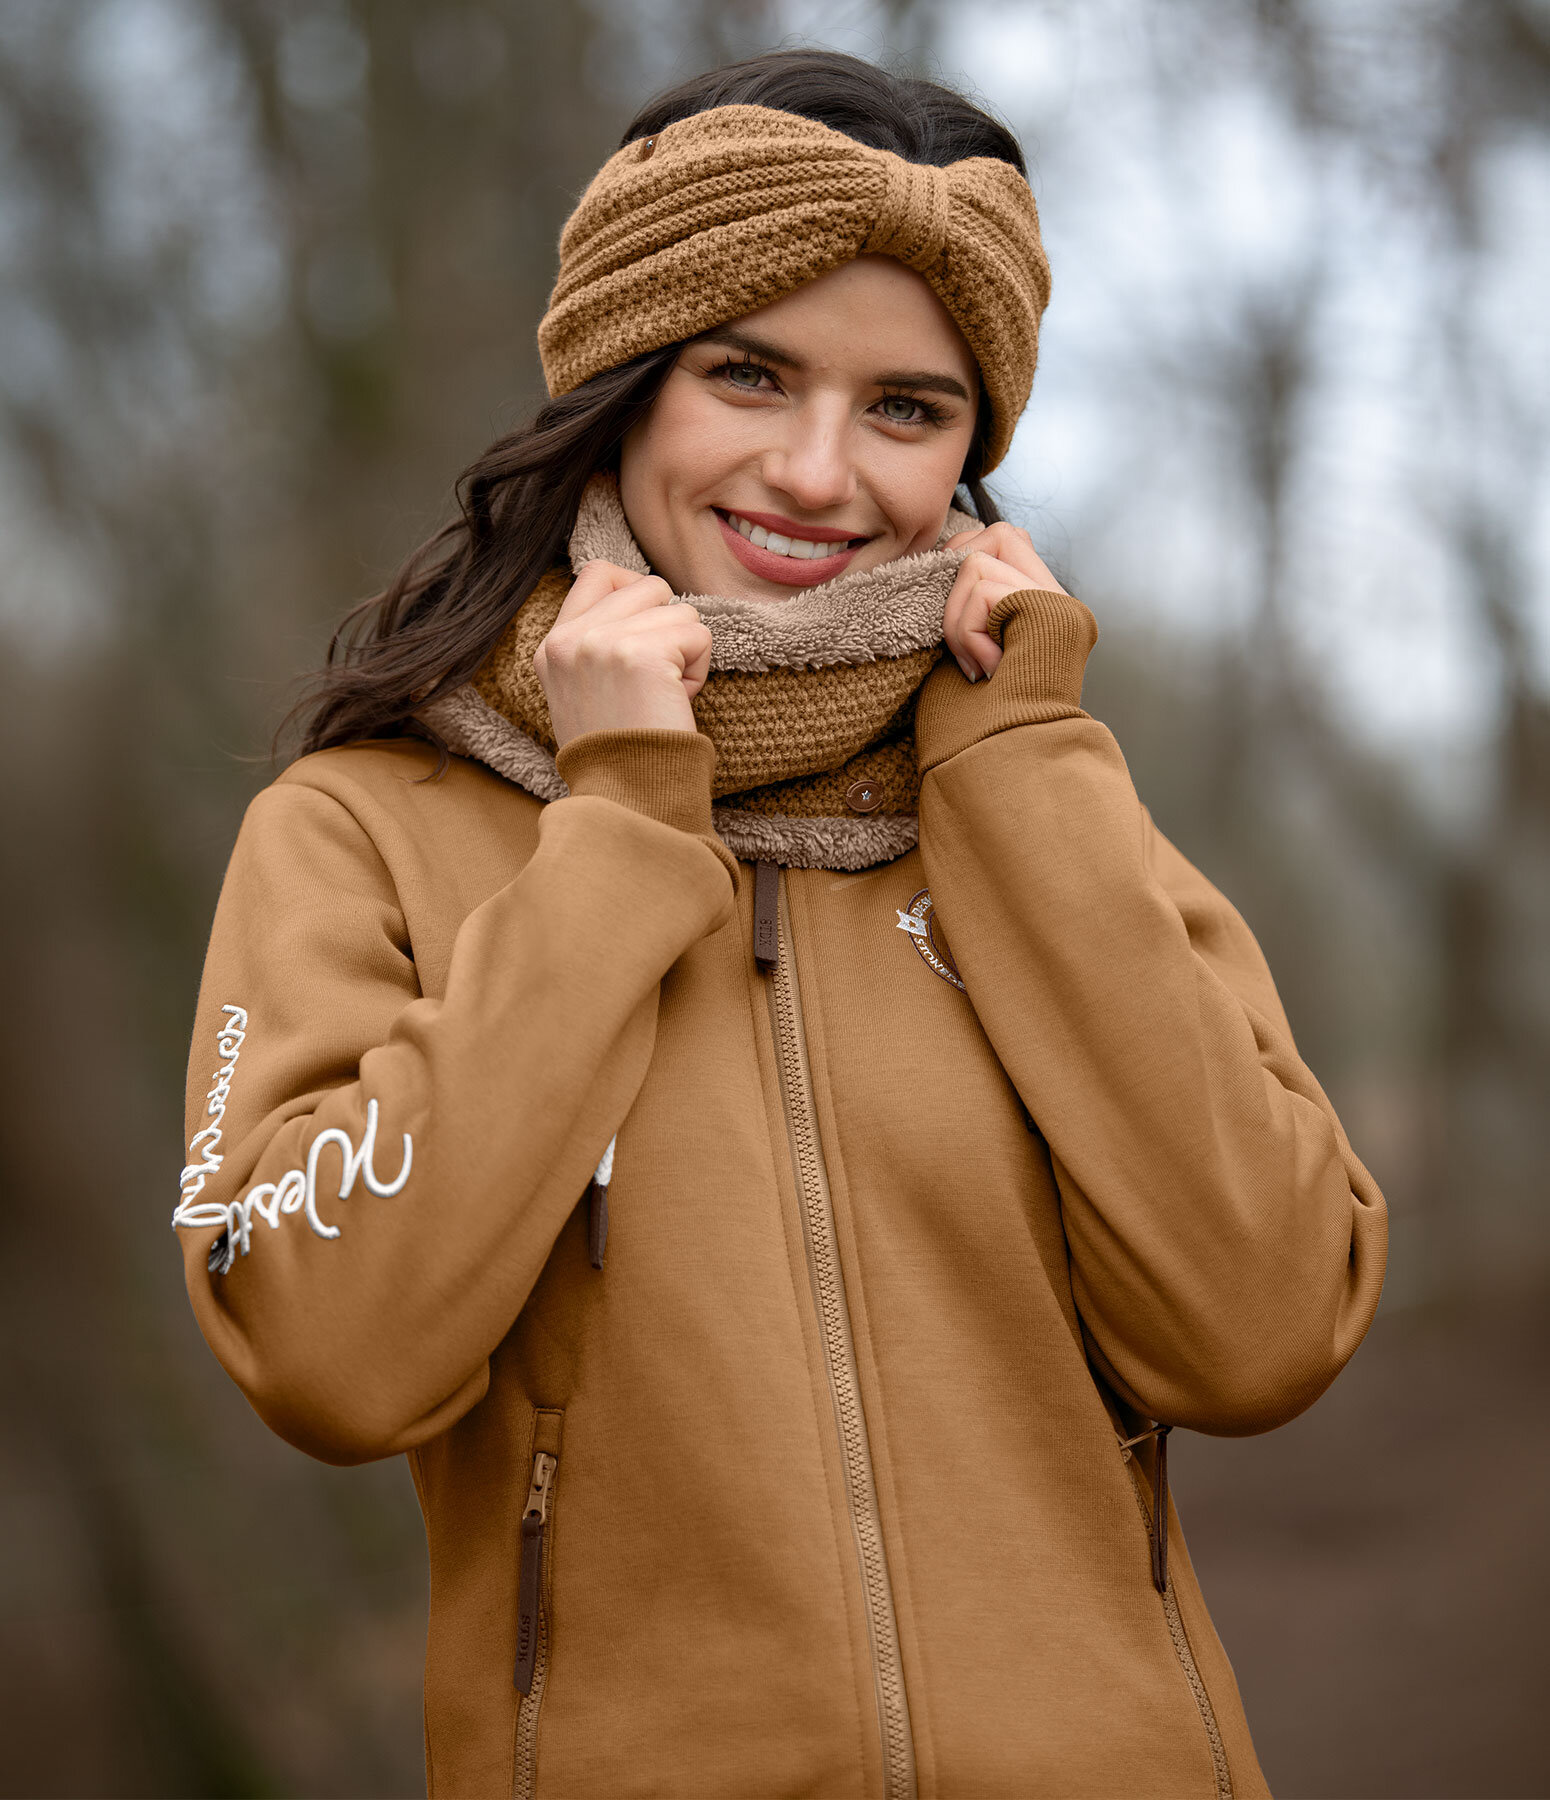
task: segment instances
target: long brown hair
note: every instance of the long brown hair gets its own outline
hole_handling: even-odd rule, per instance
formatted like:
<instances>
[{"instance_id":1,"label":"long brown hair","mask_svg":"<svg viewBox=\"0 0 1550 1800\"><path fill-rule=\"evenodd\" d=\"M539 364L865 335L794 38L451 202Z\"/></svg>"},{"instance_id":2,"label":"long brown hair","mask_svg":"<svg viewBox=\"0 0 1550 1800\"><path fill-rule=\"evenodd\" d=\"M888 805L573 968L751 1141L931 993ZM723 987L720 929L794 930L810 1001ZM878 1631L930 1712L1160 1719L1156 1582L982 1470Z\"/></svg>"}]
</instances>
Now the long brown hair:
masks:
<instances>
[{"instance_id":1,"label":"long brown hair","mask_svg":"<svg viewBox=\"0 0 1550 1800\"><path fill-rule=\"evenodd\" d=\"M594 377L570 393L543 405L529 424L499 439L461 474L455 488L460 514L412 553L384 591L352 608L330 641L326 661L286 721L299 727L301 754L371 738L418 735L440 743L416 710L472 677L539 580L562 558L586 483L599 470L617 467L620 442L650 408L684 345L675 342ZM941 166L968 156L995 157L1026 173L1021 151L1010 131L955 92L935 83L897 75L838 52L798 50L765 53L691 79L649 100L624 132L620 145L657 133L668 124L716 106L755 103L804 116L917 163ZM989 412L982 392L980 416L960 482L976 515L987 524L1001 517L982 481Z\"/></svg>"}]
</instances>

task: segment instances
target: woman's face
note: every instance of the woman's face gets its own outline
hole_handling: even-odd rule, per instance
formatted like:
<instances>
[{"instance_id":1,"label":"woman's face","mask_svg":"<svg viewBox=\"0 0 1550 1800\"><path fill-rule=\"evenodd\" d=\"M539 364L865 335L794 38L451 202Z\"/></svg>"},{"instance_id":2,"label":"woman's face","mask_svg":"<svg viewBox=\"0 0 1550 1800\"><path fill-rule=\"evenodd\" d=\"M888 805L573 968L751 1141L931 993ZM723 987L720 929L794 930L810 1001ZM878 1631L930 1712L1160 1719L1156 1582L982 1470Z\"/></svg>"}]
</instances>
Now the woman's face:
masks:
<instances>
[{"instance_id":1,"label":"woman's face","mask_svg":"<svg viewBox=\"0 0 1550 1800\"><path fill-rule=\"evenodd\" d=\"M675 591L778 600L846 571L867 569L935 544L972 442L979 389L977 363L948 312L922 277L890 258L862 257L685 346L648 415L623 440L620 473L622 503L635 536L652 567Z\"/></svg>"}]
</instances>

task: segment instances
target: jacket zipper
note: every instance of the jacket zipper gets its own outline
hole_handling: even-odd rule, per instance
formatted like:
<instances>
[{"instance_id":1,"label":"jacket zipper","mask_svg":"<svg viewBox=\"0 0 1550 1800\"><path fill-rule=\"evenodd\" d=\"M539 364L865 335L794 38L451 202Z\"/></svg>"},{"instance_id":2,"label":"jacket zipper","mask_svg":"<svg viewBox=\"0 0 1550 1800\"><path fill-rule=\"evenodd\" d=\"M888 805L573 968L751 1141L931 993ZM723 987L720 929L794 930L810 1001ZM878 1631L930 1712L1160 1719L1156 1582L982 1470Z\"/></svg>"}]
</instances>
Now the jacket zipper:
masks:
<instances>
[{"instance_id":1,"label":"jacket zipper","mask_svg":"<svg viewBox=\"0 0 1550 1800\"><path fill-rule=\"evenodd\" d=\"M851 1326L837 1248L831 1198L813 1102L808 1054L783 872L762 863L756 872L756 956L770 976L766 988L792 1163L798 1186L810 1280L823 1338L829 1384L842 1451L851 1524L864 1592L882 1744L885 1800L915 1800L915 1763L890 1576L880 1526L869 1442L861 1401Z\"/></svg>"},{"instance_id":2,"label":"jacket zipper","mask_svg":"<svg viewBox=\"0 0 1550 1800\"><path fill-rule=\"evenodd\" d=\"M1159 1594L1174 1651L1193 1696L1207 1736L1216 1783L1217 1800L1234 1800L1230 1768L1210 1697L1193 1656L1168 1570L1167 1546L1168 1496L1166 1445L1172 1426L1157 1424L1119 1444L1121 1458L1131 1466L1135 1496L1150 1538L1152 1582ZM1140 1478L1131 1452L1148 1437L1156 1439L1151 1505L1142 1496Z\"/></svg>"},{"instance_id":3,"label":"jacket zipper","mask_svg":"<svg viewBox=\"0 0 1550 1800\"><path fill-rule=\"evenodd\" d=\"M537 1722L547 1671L549 1644L549 1623L544 1584L546 1539L558 1457L540 1450L534 1454L529 1492L521 1521L516 1660L513 1680L520 1697L516 1726L513 1788L514 1800L529 1800L535 1787Z\"/></svg>"}]
</instances>

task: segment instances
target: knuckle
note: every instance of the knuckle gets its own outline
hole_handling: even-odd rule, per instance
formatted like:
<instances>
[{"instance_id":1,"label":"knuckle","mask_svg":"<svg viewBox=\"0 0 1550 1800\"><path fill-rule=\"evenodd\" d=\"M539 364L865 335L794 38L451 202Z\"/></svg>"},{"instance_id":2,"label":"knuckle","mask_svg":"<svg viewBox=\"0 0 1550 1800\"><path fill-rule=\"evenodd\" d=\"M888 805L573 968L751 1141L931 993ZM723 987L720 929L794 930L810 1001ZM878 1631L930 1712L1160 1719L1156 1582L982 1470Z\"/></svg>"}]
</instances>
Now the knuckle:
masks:
<instances>
[{"instance_id":1,"label":"knuckle","mask_svg":"<svg viewBox=\"0 0 1550 1800\"><path fill-rule=\"evenodd\" d=\"M595 629L582 628L567 643L567 661L572 667L587 668L594 667L602 660L607 648L607 636Z\"/></svg>"}]
</instances>

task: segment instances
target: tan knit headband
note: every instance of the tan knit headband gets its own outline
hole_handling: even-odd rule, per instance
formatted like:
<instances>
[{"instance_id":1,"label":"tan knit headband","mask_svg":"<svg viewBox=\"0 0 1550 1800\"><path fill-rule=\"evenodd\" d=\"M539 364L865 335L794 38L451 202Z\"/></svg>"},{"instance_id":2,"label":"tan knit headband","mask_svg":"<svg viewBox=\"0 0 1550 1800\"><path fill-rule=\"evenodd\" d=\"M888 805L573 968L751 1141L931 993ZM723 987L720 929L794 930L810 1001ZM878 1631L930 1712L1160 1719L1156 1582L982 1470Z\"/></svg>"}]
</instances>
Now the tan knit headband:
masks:
<instances>
[{"instance_id":1,"label":"tan knit headband","mask_svg":"<svg viewBox=\"0 0 1550 1800\"><path fill-rule=\"evenodd\" d=\"M978 362L992 412L987 469L1002 460L1030 392L1050 280L1031 189L1014 167L993 158L967 158L941 168L916 164L799 116L760 106L719 107L676 122L614 154L594 178L562 231L560 272L537 335L549 392L555 397L644 352L692 337L760 308L864 253L890 255L924 276L958 325Z\"/></svg>"}]
</instances>

